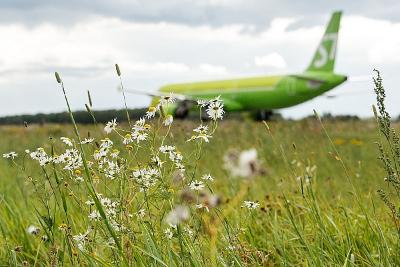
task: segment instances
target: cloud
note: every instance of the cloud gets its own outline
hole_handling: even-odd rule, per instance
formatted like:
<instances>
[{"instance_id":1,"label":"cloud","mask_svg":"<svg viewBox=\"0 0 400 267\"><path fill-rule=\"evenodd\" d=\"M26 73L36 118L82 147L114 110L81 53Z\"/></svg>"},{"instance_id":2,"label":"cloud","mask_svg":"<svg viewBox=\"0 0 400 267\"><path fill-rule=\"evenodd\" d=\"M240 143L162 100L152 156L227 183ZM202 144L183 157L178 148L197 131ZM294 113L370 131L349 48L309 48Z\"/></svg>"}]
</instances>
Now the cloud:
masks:
<instances>
[{"instance_id":1,"label":"cloud","mask_svg":"<svg viewBox=\"0 0 400 267\"><path fill-rule=\"evenodd\" d=\"M275 52L273 53L271 53L264 56L256 56L254 60L255 65L258 67L271 67L281 69L286 68L287 65L286 62L283 57L279 54Z\"/></svg>"},{"instance_id":2,"label":"cloud","mask_svg":"<svg viewBox=\"0 0 400 267\"><path fill-rule=\"evenodd\" d=\"M224 75L228 73L227 68L223 66L219 66L210 64L200 64L199 69L204 72L208 74L217 75Z\"/></svg>"},{"instance_id":3,"label":"cloud","mask_svg":"<svg viewBox=\"0 0 400 267\"><path fill-rule=\"evenodd\" d=\"M151 23L164 21L165 22L189 25L209 25L216 27L232 24L254 25L258 30L262 30L276 17L292 17L301 14L305 17L312 18L312 25L316 25L324 20L324 16L335 10L344 8L347 15L360 15L395 21L399 21L400 2L393 0L384 0L380 1L370 0L338 1L315 1L299 0L295 2L288 0L165 0L137 0L133 1L121 0L95 0L71 0L67 1L59 0L48 1L44 0L2 0L0 4L0 20L4 23L11 23L18 22L30 26L45 23L51 23L69 25L78 23L94 16L100 16L118 18L125 21L136 22L147 22Z\"/></svg>"},{"instance_id":4,"label":"cloud","mask_svg":"<svg viewBox=\"0 0 400 267\"><path fill-rule=\"evenodd\" d=\"M262 30L251 31L246 23L225 24L216 28L212 25L175 23L163 21L151 22L141 22L106 16L93 15L74 24L45 23L30 25L19 23L0 24L0 50L2 54L0 61L0 115L6 114L43 112L63 110L64 105L56 89L57 85L54 80L53 71L59 71L68 86L68 92L74 109L82 109L86 99L86 89L91 89L96 108L117 108L122 106L121 98L116 89L119 81L115 75L114 64L119 63L122 70L124 82L128 88L136 88L142 90L155 91L165 83L265 75L265 70L295 72L303 71L311 59L324 30L328 16L324 16L318 25L303 24L300 17L275 17ZM380 67L385 75L386 88L395 88L400 81L397 75L400 51L399 45L400 23L379 19L374 19L363 16L344 16L340 34L336 68L338 72L352 76L369 75L374 67ZM359 102L345 97L334 104L329 104L321 98L307 104L282 111L287 115L301 116L312 112L312 108L319 108L323 111L338 113L351 111L358 114L367 114L374 98L364 95ZM400 111L398 106L393 99L399 99L400 92L388 89L388 107L396 113ZM128 97L128 103L131 107L146 106L149 102L148 98L134 95ZM370 90L372 85L360 82L356 84L349 82L336 90L345 91L351 88ZM14 105L21 99L25 100L19 105Z\"/></svg>"}]
</instances>

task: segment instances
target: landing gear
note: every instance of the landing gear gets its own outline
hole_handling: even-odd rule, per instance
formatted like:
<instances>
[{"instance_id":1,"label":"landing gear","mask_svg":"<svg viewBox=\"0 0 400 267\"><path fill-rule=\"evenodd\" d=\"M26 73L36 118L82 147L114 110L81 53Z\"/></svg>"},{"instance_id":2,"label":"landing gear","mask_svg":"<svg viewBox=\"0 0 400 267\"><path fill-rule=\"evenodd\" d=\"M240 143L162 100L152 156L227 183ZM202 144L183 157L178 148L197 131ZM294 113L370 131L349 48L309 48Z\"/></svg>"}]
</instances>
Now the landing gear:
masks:
<instances>
[{"instance_id":1,"label":"landing gear","mask_svg":"<svg viewBox=\"0 0 400 267\"><path fill-rule=\"evenodd\" d=\"M184 119L188 116L190 108L191 108L192 104L188 101L183 101L179 103L175 111L175 118L180 119Z\"/></svg>"},{"instance_id":2,"label":"landing gear","mask_svg":"<svg viewBox=\"0 0 400 267\"><path fill-rule=\"evenodd\" d=\"M255 112L254 113L254 119L258 121L263 121L263 120L267 121L270 120L273 114L274 113L270 110L259 110Z\"/></svg>"}]
</instances>

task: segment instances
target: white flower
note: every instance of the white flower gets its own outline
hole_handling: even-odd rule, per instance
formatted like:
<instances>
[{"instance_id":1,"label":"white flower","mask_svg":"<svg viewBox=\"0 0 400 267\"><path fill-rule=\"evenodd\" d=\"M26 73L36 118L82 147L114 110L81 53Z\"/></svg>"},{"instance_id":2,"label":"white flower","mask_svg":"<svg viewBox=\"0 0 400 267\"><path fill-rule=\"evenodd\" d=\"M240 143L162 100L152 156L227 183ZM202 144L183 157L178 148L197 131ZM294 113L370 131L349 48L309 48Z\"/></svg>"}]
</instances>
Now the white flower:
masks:
<instances>
[{"instance_id":1,"label":"white flower","mask_svg":"<svg viewBox=\"0 0 400 267\"><path fill-rule=\"evenodd\" d=\"M206 126L200 125L200 126L194 129L193 132L197 133L193 135L188 141L190 141L198 139L202 140L208 143L209 142L209 138L213 137L207 133L208 131L208 126Z\"/></svg>"},{"instance_id":2,"label":"white flower","mask_svg":"<svg viewBox=\"0 0 400 267\"><path fill-rule=\"evenodd\" d=\"M212 100L209 105L206 111L210 119L211 118L213 120L222 119L223 117L224 112L223 108L223 104L220 100L216 98L217 99Z\"/></svg>"},{"instance_id":3,"label":"white flower","mask_svg":"<svg viewBox=\"0 0 400 267\"><path fill-rule=\"evenodd\" d=\"M137 217L140 219L144 218L145 214L146 214L145 209L141 209L137 212L136 213Z\"/></svg>"},{"instance_id":4,"label":"white flower","mask_svg":"<svg viewBox=\"0 0 400 267\"><path fill-rule=\"evenodd\" d=\"M123 144L127 145L128 144L132 142L133 142L133 140L132 135L128 133L128 134L125 135L123 139Z\"/></svg>"},{"instance_id":5,"label":"white flower","mask_svg":"<svg viewBox=\"0 0 400 267\"><path fill-rule=\"evenodd\" d=\"M198 191L203 189L205 186L203 182L201 181L194 180L196 181L192 181L189 186L190 188L190 189Z\"/></svg>"},{"instance_id":6,"label":"white flower","mask_svg":"<svg viewBox=\"0 0 400 267\"><path fill-rule=\"evenodd\" d=\"M137 120L132 128L132 131L135 132L142 131L146 129L144 127L145 123L145 119L143 118L139 118L141 119Z\"/></svg>"},{"instance_id":7,"label":"white flower","mask_svg":"<svg viewBox=\"0 0 400 267\"><path fill-rule=\"evenodd\" d=\"M199 126L193 130L194 132L199 133L207 133L208 131L208 126L205 126L201 125Z\"/></svg>"},{"instance_id":8,"label":"white flower","mask_svg":"<svg viewBox=\"0 0 400 267\"><path fill-rule=\"evenodd\" d=\"M38 161L41 167L47 164L52 161L52 158L48 156L44 149L40 147L35 150L37 151L32 152L29 154L32 159Z\"/></svg>"},{"instance_id":9,"label":"white flower","mask_svg":"<svg viewBox=\"0 0 400 267\"><path fill-rule=\"evenodd\" d=\"M193 237L193 232L189 227L185 227L184 230L189 237Z\"/></svg>"},{"instance_id":10,"label":"white flower","mask_svg":"<svg viewBox=\"0 0 400 267\"><path fill-rule=\"evenodd\" d=\"M164 233L168 239L171 239L173 236L173 231L172 233L171 228L167 228L164 232Z\"/></svg>"},{"instance_id":11,"label":"white flower","mask_svg":"<svg viewBox=\"0 0 400 267\"><path fill-rule=\"evenodd\" d=\"M76 176L75 179L75 181L79 183L84 181L84 178L81 176Z\"/></svg>"},{"instance_id":12,"label":"white flower","mask_svg":"<svg viewBox=\"0 0 400 267\"><path fill-rule=\"evenodd\" d=\"M172 124L173 120L173 116L169 114L165 117L165 118L163 122L164 126L168 126Z\"/></svg>"},{"instance_id":13,"label":"white flower","mask_svg":"<svg viewBox=\"0 0 400 267\"><path fill-rule=\"evenodd\" d=\"M87 231L83 234L78 234L73 236L73 240L75 241L77 246L79 250L83 251L84 249L87 238L87 236L90 232L90 230Z\"/></svg>"},{"instance_id":14,"label":"white flower","mask_svg":"<svg viewBox=\"0 0 400 267\"><path fill-rule=\"evenodd\" d=\"M92 200L89 200L84 203L89 206L94 206L95 204L96 203Z\"/></svg>"},{"instance_id":15,"label":"white flower","mask_svg":"<svg viewBox=\"0 0 400 267\"><path fill-rule=\"evenodd\" d=\"M150 106L148 109L148 110L145 115L145 116L147 119L151 119L151 118L155 117L155 112L156 114L157 109L156 107Z\"/></svg>"},{"instance_id":16,"label":"white flower","mask_svg":"<svg viewBox=\"0 0 400 267\"><path fill-rule=\"evenodd\" d=\"M113 158L117 158L120 152L119 150L115 149L111 152L110 156Z\"/></svg>"},{"instance_id":17,"label":"white flower","mask_svg":"<svg viewBox=\"0 0 400 267\"><path fill-rule=\"evenodd\" d=\"M133 140L134 138L137 142L138 144L141 141L147 140L146 139L148 135L148 134L142 131L138 132L134 132L133 135Z\"/></svg>"},{"instance_id":18,"label":"white flower","mask_svg":"<svg viewBox=\"0 0 400 267\"><path fill-rule=\"evenodd\" d=\"M107 134L111 133L114 129L115 131L115 129L117 125L116 118L114 118L114 119L108 122L107 123L105 127L104 126L104 130Z\"/></svg>"},{"instance_id":19,"label":"white flower","mask_svg":"<svg viewBox=\"0 0 400 267\"><path fill-rule=\"evenodd\" d=\"M173 146L168 145L164 145L159 148L160 152L165 153L169 153L174 151L175 149L175 147Z\"/></svg>"},{"instance_id":20,"label":"white flower","mask_svg":"<svg viewBox=\"0 0 400 267\"><path fill-rule=\"evenodd\" d=\"M88 215L88 217L90 221L98 221L102 218L101 217L100 213L96 210L92 212Z\"/></svg>"},{"instance_id":21,"label":"white flower","mask_svg":"<svg viewBox=\"0 0 400 267\"><path fill-rule=\"evenodd\" d=\"M207 100L199 99L198 101L197 99L197 104L201 107L206 107L209 103L209 101Z\"/></svg>"},{"instance_id":22,"label":"white flower","mask_svg":"<svg viewBox=\"0 0 400 267\"><path fill-rule=\"evenodd\" d=\"M27 230L27 233L34 235L38 235L40 231L40 228L37 227L33 225L31 225L27 228L26 232Z\"/></svg>"},{"instance_id":23,"label":"white flower","mask_svg":"<svg viewBox=\"0 0 400 267\"><path fill-rule=\"evenodd\" d=\"M169 103L174 103L175 99L174 95L172 94L174 93L168 93L170 94L161 96L160 100L160 104L162 105L171 104Z\"/></svg>"},{"instance_id":24,"label":"white flower","mask_svg":"<svg viewBox=\"0 0 400 267\"><path fill-rule=\"evenodd\" d=\"M249 209L252 210L257 209L260 205L259 203L251 201L244 201L244 206Z\"/></svg>"},{"instance_id":25,"label":"white flower","mask_svg":"<svg viewBox=\"0 0 400 267\"><path fill-rule=\"evenodd\" d=\"M165 163L157 156L155 156L151 158L152 162L153 163L157 166L160 167L163 167L161 166Z\"/></svg>"},{"instance_id":26,"label":"white flower","mask_svg":"<svg viewBox=\"0 0 400 267\"><path fill-rule=\"evenodd\" d=\"M254 176L259 170L259 161L257 158L257 152L255 148L243 151L239 154L233 153L225 155L224 160L224 168L230 171L231 176L235 177L239 177L248 178Z\"/></svg>"},{"instance_id":27,"label":"white flower","mask_svg":"<svg viewBox=\"0 0 400 267\"><path fill-rule=\"evenodd\" d=\"M165 220L168 224L176 226L177 225L184 221L188 220L190 215L190 213L188 207L182 205L178 205L172 210L168 213Z\"/></svg>"},{"instance_id":28,"label":"white flower","mask_svg":"<svg viewBox=\"0 0 400 267\"><path fill-rule=\"evenodd\" d=\"M210 175L212 174L206 174L202 176L201 179L206 180L212 181L215 179Z\"/></svg>"},{"instance_id":29,"label":"white flower","mask_svg":"<svg viewBox=\"0 0 400 267\"><path fill-rule=\"evenodd\" d=\"M204 203L199 203L201 204L196 204L196 209L205 209L208 213L209 211L209 210L208 206L203 204Z\"/></svg>"},{"instance_id":30,"label":"white flower","mask_svg":"<svg viewBox=\"0 0 400 267\"><path fill-rule=\"evenodd\" d=\"M3 154L4 159L5 158L9 158L8 159L10 158L13 159L19 155L15 152L14 151L7 153Z\"/></svg>"},{"instance_id":31,"label":"white flower","mask_svg":"<svg viewBox=\"0 0 400 267\"><path fill-rule=\"evenodd\" d=\"M82 143L80 144L88 144L93 142L94 140L94 138L86 138L80 142Z\"/></svg>"},{"instance_id":32,"label":"white flower","mask_svg":"<svg viewBox=\"0 0 400 267\"><path fill-rule=\"evenodd\" d=\"M73 144L70 138L65 137L61 137L60 140L68 146L71 146L72 148Z\"/></svg>"}]
</instances>

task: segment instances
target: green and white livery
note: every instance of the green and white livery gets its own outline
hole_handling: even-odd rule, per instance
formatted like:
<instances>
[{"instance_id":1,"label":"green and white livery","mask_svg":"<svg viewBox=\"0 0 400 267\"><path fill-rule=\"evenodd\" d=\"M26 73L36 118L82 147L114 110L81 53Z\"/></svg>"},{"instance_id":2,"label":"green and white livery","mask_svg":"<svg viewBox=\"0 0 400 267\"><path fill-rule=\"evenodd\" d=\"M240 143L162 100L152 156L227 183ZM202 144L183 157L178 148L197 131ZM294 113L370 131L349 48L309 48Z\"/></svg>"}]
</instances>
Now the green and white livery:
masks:
<instances>
[{"instance_id":1,"label":"green and white livery","mask_svg":"<svg viewBox=\"0 0 400 267\"><path fill-rule=\"evenodd\" d=\"M220 96L224 103L225 110L230 111L258 111L262 112L289 107L302 103L323 94L341 84L347 80L347 76L334 73L334 67L336 54L341 12L334 12L318 47L310 64L304 72L297 74L293 74L278 76L266 76L236 79L211 81L187 83L171 84L161 87L159 91L160 95L172 92L184 97L174 105L171 110L178 117L185 117L188 113L192 105L190 103L197 99L203 99L207 100Z\"/></svg>"}]
</instances>

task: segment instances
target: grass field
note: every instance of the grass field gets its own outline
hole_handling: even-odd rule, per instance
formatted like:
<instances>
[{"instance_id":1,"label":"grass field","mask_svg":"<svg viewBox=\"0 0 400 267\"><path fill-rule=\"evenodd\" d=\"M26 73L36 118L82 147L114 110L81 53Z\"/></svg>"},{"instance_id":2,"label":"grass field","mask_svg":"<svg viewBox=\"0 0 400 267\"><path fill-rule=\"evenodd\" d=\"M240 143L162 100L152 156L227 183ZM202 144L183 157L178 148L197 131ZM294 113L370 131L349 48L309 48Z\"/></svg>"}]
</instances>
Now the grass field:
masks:
<instances>
[{"instance_id":1,"label":"grass field","mask_svg":"<svg viewBox=\"0 0 400 267\"><path fill-rule=\"evenodd\" d=\"M397 233L387 209L376 192L378 188L388 188L383 179L385 175L378 160L378 150L375 143L380 137L375 121L321 122L316 119L300 121L269 122L268 127L261 122L230 120L221 122L209 143L205 143L200 154L193 155L197 145L187 141L198 123L187 121L175 121L168 135L184 157L188 172L193 173L196 180L203 174L209 173L216 179L206 189L220 196L221 203L209 212L198 210L189 202L191 217L172 229L172 236L166 233L165 218L175 203L182 202L178 187L169 182L146 195L131 185L121 192L126 197L118 214L128 229L117 233L122 248L107 240L111 237L102 221L89 222L87 207L83 204L88 198L88 192L81 183L75 183L65 176L58 186L50 168L41 170L36 162L27 161L24 171L13 166L12 161L4 159L0 163L1 212L0 223L2 233L0 257L2 265L89 265L204 266L216 265L235 266L311 266L395 265L398 261ZM33 150L41 145L49 152L53 142L56 150L63 145L58 138L73 135L73 125L33 125L28 127L6 126L0 128L0 146L2 152L15 151L23 156L25 149ZM229 149L245 150L256 147L261 171L252 179L233 178L223 167L223 158ZM111 198L120 198L119 183L102 181L94 187ZM80 132L84 137L88 131L97 140L103 138L102 126L79 126ZM72 236L86 231L89 224L96 232L85 237L85 249L79 249ZM243 207L243 200L256 201L260 205L254 209ZM41 229L37 235L26 233L31 224ZM60 202L64 196L68 207L64 215ZM145 202L144 217L132 215L142 208ZM146 153L135 155L136 161L145 161ZM113 140L122 139L113 133L108 136ZM43 178L45 170L50 180ZM14 161L21 163L21 156ZM68 231L59 226L65 224ZM64 174L59 170L59 179Z\"/></svg>"},{"instance_id":2,"label":"grass field","mask_svg":"<svg viewBox=\"0 0 400 267\"><path fill-rule=\"evenodd\" d=\"M0 264L6 266L392 266L400 264L399 249L400 217L397 205L400 192L400 140L397 124L392 125L384 106L385 94L378 71L374 80L377 97L376 120L352 121L324 121L316 114L315 118L295 121L256 122L244 119L219 120L224 116L222 100L218 99L199 101L200 114L209 116L207 121L173 121L173 116L165 114L172 96L162 96L156 107L150 107L142 119L131 122L127 111L128 123L120 124L113 120L104 125L97 124L92 112L90 94L87 109L94 119L93 126L76 125L69 109L72 124L54 125L4 126L0 128L0 146L3 156L0 166L0 228L2 236L0 240ZM56 72L56 78L64 93L68 109L69 105L61 79Z\"/></svg>"}]
</instances>

